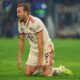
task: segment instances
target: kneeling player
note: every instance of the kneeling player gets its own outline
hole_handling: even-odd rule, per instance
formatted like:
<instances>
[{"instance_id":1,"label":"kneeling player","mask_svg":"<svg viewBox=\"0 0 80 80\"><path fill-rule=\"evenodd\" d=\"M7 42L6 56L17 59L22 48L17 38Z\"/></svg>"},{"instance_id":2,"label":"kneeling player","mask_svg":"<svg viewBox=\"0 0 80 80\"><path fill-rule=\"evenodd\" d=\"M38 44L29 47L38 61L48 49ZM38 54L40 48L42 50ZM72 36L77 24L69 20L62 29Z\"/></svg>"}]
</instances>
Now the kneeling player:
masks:
<instances>
[{"instance_id":1,"label":"kneeling player","mask_svg":"<svg viewBox=\"0 0 80 80\"><path fill-rule=\"evenodd\" d=\"M53 57L54 45L53 47L52 42L50 38L47 30L43 22L38 18L31 15L30 14L28 5L27 5L24 3L20 3L19 5L18 3L17 10L18 22L19 38L19 44L18 59L18 65L20 69L21 65L21 61L22 55L24 49L24 45L25 37L26 35L30 43L30 51L26 67L25 74L28 75L35 75L37 72L42 71L43 75L46 76L52 76L55 72L56 74L59 73L63 73L65 70L65 68L61 67L57 68L53 68L52 65L53 65L52 60L53 62ZM69 73L69 70L68 71Z\"/></svg>"}]
</instances>

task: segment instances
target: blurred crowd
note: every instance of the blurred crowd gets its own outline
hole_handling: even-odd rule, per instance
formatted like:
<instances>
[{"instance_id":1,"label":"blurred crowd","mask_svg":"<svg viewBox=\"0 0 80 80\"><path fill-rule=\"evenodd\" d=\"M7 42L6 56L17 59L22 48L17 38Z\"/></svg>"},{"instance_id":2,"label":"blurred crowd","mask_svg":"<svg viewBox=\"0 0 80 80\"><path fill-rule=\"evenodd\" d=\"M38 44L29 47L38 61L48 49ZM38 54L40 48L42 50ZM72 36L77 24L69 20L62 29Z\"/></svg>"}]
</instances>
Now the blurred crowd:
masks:
<instances>
[{"instance_id":1,"label":"blurred crowd","mask_svg":"<svg viewBox=\"0 0 80 80\"><path fill-rule=\"evenodd\" d=\"M16 8L18 3L23 2L30 4L31 8L31 14L33 14L33 15L38 17L44 21L45 23L45 19L47 15L47 1L45 0L0 0L0 36L11 37L16 36L14 35L18 34L17 27L17 23Z\"/></svg>"},{"instance_id":2,"label":"blurred crowd","mask_svg":"<svg viewBox=\"0 0 80 80\"><path fill-rule=\"evenodd\" d=\"M18 3L20 2L24 2L29 4L30 5L31 13L31 14L40 18L45 24L48 30L51 37L80 37L80 0L0 0L0 37L13 37L17 35L18 34L17 23L16 8Z\"/></svg>"},{"instance_id":3,"label":"blurred crowd","mask_svg":"<svg viewBox=\"0 0 80 80\"><path fill-rule=\"evenodd\" d=\"M17 19L16 12L17 0L0 0L0 10L1 8L0 13L0 36L10 37L14 37L13 36L15 32L13 31L16 31L12 29L15 29L16 24L17 25L16 21Z\"/></svg>"}]
</instances>

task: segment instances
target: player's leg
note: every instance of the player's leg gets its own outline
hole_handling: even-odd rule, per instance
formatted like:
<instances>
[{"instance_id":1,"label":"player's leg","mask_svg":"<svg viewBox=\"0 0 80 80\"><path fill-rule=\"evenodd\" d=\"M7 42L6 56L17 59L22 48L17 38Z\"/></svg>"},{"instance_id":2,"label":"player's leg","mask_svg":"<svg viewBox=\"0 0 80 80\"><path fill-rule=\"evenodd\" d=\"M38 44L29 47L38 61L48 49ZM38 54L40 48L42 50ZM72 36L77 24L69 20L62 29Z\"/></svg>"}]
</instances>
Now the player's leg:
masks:
<instances>
[{"instance_id":1,"label":"player's leg","mask_svg":"<svg viewBox=\"0 0 80 80\"><path fill-rule=\"evenodd\" d=\"M52 67L49 65L48 65L44 67L43 71L43 75L47 77L51 77L52 75Z\"/></svg>"},{"instance_id":2,"label":"player's leg","mask_svg":"<svg viewBox=\"0 0 80 80\"><path fill-rule=\"evenodd\" d=\"M33 75L34 71L38 68L36 66L26 65L25 74L25 75L30 76L28 75Z\"/></svg>"},{"instance_id":3,"label":"player's leg","mask_svg":"<svg viewBox=\"0 0 80 80\"><path fill-rule=\"evenodd\" d=\"M54 67L52 73L53 71L53 75L65 74L68 75L73 75L72 71L68 68L67 68L64 66L60 66L58 67Z\"/></svg>"},{"instance_id":4,"label":"player's leg","mask_svg":"<svg viewBox=\"0 0 80 80\"><path fill-rule=\"evenodd\" d=\"M35 54L36 53L34 53L31 51L30 51L27 62L26 61L26 65L25 74L28 75L32 75L37 68L37 58Z\"/></svg>"},{"instance_id":5,"label":"player's leg","mask_svg":"<svg viewBox=\"0 0 80 80\"><path fill-rule=\"evenodd\" d=\"M62 67L53 67L52 71L53 75L54 77L54 75L58 75L62 73L64 70Z\"/></svg>"},{"instance_id":6,"label":"player's leg","mask_svg":"<svg viewBox=\"0 0 80 80\"><path fill-rule=\"evenodd\" d=\"M45 65L43 69L43 72L44 76L52 76L52 71L53 67L52 69L53 61L53 51L47 53L45 53L44 58L44 65Z\"/></svg>"},{"instance_id":7,"label":"player's leg","mask_svg":"<svg viewBox=\"0 0 80 80\"><path fill-rule=\"evenodd\" d=\"M46 53L44 57L45 57L44 61L45 67L44 65L43 72L44 76L49 76L62 74L73 75L72 71L64 66L54 67L52 67L53 63L52 65L53 59L53 52L52 51L48 53Z\"/></svg>"}]
</instances>

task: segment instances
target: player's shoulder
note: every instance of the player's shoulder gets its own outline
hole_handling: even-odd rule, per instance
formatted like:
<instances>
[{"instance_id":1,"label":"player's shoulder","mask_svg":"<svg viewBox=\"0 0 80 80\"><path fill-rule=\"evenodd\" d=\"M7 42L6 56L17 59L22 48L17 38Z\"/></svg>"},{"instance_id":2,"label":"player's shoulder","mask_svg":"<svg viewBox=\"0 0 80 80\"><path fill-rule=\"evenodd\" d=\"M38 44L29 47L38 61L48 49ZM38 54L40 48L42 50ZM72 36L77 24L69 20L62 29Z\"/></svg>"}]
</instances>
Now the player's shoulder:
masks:
<instances>
[{"instance_id":1,"label":"player's shoulder","mask_svg":"<svg viewBox=\"0 0 80 80\"><path fill-rule=\"evenodd\" d=\"M30 21L33 23L37 23L40 22L38 23L42 22L41 19L40 19L37 17L30 15Z\"/></svg>"}]
</instances>

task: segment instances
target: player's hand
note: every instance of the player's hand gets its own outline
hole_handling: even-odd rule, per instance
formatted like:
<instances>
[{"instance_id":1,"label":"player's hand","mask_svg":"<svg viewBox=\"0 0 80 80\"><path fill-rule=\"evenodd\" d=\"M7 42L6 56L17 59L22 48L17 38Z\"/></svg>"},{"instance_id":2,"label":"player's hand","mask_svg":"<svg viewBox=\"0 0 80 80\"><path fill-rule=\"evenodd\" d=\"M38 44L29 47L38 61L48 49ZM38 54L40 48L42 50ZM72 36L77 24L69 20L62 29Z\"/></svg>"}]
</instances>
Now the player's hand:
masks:
<instances>
[{"instance_id":1,"label":"player's hand","mask_svg":"<svg viewBox=\"0 0 80 80\"><path fill-rule=\"evenodd\" d=\"M20 59L18 59L18 67L21 71L22 65L22 60Z\"/></svg>"},{"instance_id":2,"label":"player's hand","mask_svg":"<svg viewBox=\"0 0 80 80\"><path fill-rule=\"evenodd\" d=\"M38 65L36 65L40 68L43 68L43 64L42 61L38 61Z\"/></svg>"}]
</instances>

